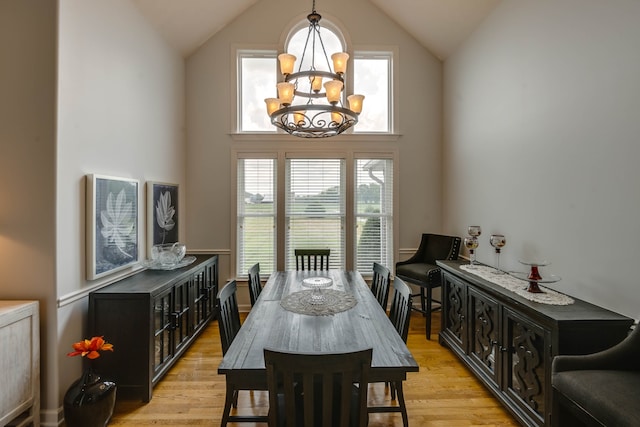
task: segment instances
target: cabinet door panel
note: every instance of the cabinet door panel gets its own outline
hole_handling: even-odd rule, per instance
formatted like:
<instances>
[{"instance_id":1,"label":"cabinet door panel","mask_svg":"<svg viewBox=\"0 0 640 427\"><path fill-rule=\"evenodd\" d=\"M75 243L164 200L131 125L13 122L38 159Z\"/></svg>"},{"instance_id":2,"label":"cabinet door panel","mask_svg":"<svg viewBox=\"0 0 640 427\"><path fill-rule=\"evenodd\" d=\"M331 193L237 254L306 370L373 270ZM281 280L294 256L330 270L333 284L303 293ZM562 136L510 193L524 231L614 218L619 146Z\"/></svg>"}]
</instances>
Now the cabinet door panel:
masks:
<instances>
[{"instance_id":1,"label":"cabinet door panel","mask_svg":"<svg viewBox=\"0 0 640 427\"><path fill-rule=\"evenodd\" d=\"M218 263L214 263L208 266L207 266L205 270L206 274L205 278L206 284L205 284L207 299L206 303L207 313L207 317L217 317L217 298L219 286L218 285Z\"/></svg>"},{"instance_id":2,"label":"cabinet door panel","mask_svg":"<svg viewBox=\"0 0 640 427\"><path fill-rule=\"evenodd\" d=\"M173 295L173 309L171 314L173 324L174 352L177 353L186 342L192 332L192 325L189 320L190 318L190 308L192 304L193 284L192 280L187 280L174 286Z\"/></svg>"},{"instance_id":3,"label":"cabinet door panel","mask_svg":"<svg viewBox=\"0 0 640 427\"><path fill-rule=\"evenodd\" d=\"M467 333L466 318L467 312L466 300L467 286L463 283L445 274L443 277L443 298L445 299L442 312L442 331L451 345L457 346L459 351L465 354L467 347Z\"/></svg>"},{"instance_id":4,"label":"cabinet door panel","mask_svg":"<svg viewBox=\"0 0 640 427\"><path fill-rule=\"evenodd\" d=\"M506 346L504 355L507 359L504 364L504 390L519 407L525 413L539 425L544 424L545 409L545 394L550 393L549 385L546 376L549 360L546 356L550 345L550 331L542 328L529 319L519 315L508 309L504 309L504 326L503 345Z\"/></svg>"},{"instance_id":5,"label":"cabinet door panel","mask_svg":"<svg viewBox=\"0 0 640 427\"><path fill-rule=\"evenodd\" d=\"M154 300L154 364L153 368L154 376L158 374L161 369L170 361L173 356L173 349L172 342L174 318L172 314L172 293L170 288L169 290L158 296Z\"/></svg>"},{"instance_id":6,"label":"cabinet door panel","mask_svg":"<svg viewBox=\"0 0 640 427\"><path fill-rule=\"evenodd\" d=\"M471 361L491 379L497 386L499 383L499 377L501 362L499 323L499 312L498 303L492 298L480 291L469 287L469 314L470 312L469 325L470 334L469 341L469 353Z\"/></svg>"}]
</instances>

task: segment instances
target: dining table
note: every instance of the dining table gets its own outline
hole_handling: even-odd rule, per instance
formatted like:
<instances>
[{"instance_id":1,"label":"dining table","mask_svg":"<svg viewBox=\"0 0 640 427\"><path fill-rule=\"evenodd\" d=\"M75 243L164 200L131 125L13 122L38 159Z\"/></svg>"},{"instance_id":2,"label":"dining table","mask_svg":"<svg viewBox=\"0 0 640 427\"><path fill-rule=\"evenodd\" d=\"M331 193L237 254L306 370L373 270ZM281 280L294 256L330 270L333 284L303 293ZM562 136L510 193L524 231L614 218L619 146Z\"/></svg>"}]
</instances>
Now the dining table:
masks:
<instances>
[{"instance_id":1,"label":"dining table","mask_svg":"<svg viewBox=\"0 0 640 427\"><path fill-rule=\"evenodd\" d=\"M373 349L369 382L397 383L406 380L407 373L419 371L418 364L373 294L360 272L340 270L294 271L278 271L271 274L264 287L218 367L218 373L226 376L227 390L267 390L267 378L264 360L264 348L286 352L315 353L335 353L350 352L369 348ZM264 416L229 416L225 421L266 421ZM369 412L400 412L397 406L369 407ZM407 424L406 410L402 420Z\"/></svg>"}]
</instances>

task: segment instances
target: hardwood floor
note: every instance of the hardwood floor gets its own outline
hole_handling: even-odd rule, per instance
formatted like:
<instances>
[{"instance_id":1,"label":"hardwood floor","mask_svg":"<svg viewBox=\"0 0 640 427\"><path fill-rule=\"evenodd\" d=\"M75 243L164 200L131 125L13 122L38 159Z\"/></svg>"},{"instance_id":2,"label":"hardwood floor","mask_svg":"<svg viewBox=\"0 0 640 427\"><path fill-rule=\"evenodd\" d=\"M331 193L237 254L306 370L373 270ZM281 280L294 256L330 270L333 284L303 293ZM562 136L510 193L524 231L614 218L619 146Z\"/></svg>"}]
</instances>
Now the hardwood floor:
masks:
<instances>
[{"instance_id":1,"label":"hardwood floor","mask_svg":"<svg viewBox=\"0 0 640 427\"><path fill-rule=\"evenodd\" d=\"M519 426L517 422L470 373L448 349L438 344L437 334L433 332L431 341L425 340L425 323L421 314L413 312L408 345L420 367L420 373L409 373L404 388L410 426L456 427L461 426ZM224 403L225 377L217 374L217 369L222 357L217 322L213 322L171 370L154 389L153 397L148 404L137 401L117 401L114 415L109 425L138 426L163 425L175 427L184 426L219 426ZM239 396L237 412L242 413L266 414L268 406L267 392L252 392L242 391ZM369 427L402 426L400 413L370 414ZM383 384L372 384L369 391L369 403L381 403L391 399ZM440 312L433 314L433 331L439 330ZM229 423L229 426L263 426L267 424Z\"/></svg>"}]
</instances>

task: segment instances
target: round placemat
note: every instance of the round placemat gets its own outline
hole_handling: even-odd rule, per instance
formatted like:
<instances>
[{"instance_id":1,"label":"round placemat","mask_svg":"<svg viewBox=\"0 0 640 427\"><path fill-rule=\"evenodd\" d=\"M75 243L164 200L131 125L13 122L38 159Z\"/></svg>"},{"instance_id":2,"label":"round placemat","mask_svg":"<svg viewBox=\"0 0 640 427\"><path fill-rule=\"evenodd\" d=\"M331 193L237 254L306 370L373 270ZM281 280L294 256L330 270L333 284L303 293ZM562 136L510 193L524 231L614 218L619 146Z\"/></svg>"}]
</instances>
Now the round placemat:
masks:
<instances>
[{"instance_id":1,"label":"round placemat","mask_svg":"<svg viewBox=\"0 0 640 427\"><path fill-rule=\"evenodd\" d=\"M333 289L322 289L321 291L325 300L325 304L312 304L311 301L313 292L318 292L313 290L305 290L296 292L288 295L281 300L280 304L284 309L295 313L308 315L319 316L331 315L349 310L357 304L356 298L350 293Z\"/></svg>"}]
</instances>

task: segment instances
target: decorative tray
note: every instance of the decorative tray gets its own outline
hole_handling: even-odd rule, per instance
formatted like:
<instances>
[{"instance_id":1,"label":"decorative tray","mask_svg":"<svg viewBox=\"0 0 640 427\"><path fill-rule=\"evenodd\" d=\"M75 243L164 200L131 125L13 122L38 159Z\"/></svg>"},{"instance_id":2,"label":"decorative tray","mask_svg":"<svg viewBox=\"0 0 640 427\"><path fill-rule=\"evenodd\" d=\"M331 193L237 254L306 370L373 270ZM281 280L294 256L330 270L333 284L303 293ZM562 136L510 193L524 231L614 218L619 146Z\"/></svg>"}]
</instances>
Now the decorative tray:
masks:
<instances>
[{"instance_id":1,"label":"decorative tray","mask_svg":"<svg viewBox=\"0 0 640 427\"><path fill-rule=\"evenodd\" d=\"M169 265L162 265L156 261L148 260L143 261L142 265L152 270L173 270L184 267L191 264L196 260L196 256L185 256L181 261L175 264Z\"/></svg>"}]
</instances>

